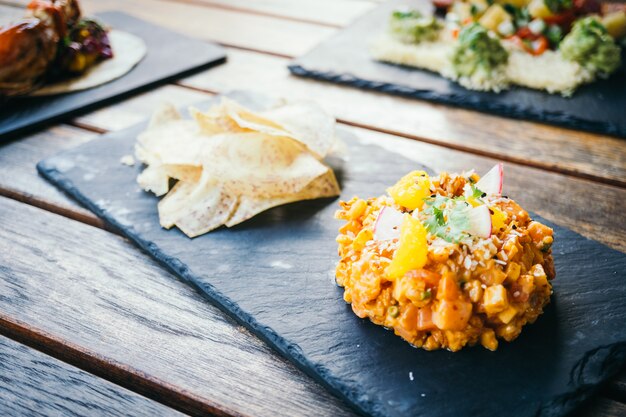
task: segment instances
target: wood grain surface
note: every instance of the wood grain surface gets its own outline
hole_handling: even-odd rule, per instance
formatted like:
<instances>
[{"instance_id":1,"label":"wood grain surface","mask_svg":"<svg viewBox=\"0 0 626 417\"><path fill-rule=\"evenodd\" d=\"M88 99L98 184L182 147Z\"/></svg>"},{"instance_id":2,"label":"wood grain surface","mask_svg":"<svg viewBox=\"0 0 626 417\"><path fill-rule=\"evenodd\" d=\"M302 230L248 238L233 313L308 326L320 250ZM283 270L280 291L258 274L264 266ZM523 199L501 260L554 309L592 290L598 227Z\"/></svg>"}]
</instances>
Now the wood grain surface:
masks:
<instances>
[{"instance_id":1,"label":"wood grain surface","mask_svg":"<svg viewBox=\"0 0 626 417\"><path fill-rule=\"evenodd\" d=\"M190 413L221 412L237 415L271 416L316 415L351 415L344 405L250 334L209 304L197 293L158 266L124 239L106 232L8 199L0 198L0 332L10 332L13 337L38 341L38 347L67 361L171 406Z\"/></svg>"},{"instance_id":2,"label":"wood grain surface","mask_svg":"<svg viewBox=\"0 0 626 417\"><path fill-rule=\"evenodd\" d=\"M346 123L361 128L353 130L367 141L378 141L427 163L435 169L457 170L469 167L486 169L497 159L516 162L507 166L507 192L541 215L625 252L626 222L623 206L626 177L626 142L614 138L524 122L516 122L478 113L291 78L285 68L288 58L303 53L372 6L372 1L257 0L253 2L214 0L163 0L111 1L83 0L86 11L121 10L189 35L230 46L228 64L131 99L45 131L0 146L0 194L15 201L0 197L0 332L118 384L164 402L177 409L197 414L209 412L249 415L350 415L345 406L271 351L265 345L227 319L192 290L161 269L119 237L80 223L102 226L101 222L38 177L33 164L59 151L96 138L100 132L122 129L148 116L163 100L182 105L231 89L248 89L316 100ZM626 371L608 385L602 394L576 417L626 416ZM27 0L0 0L0 25L21 17ZM64 400L49 390L50 402ZM10 373L17 373L22 367L13 365ZM0 371L0 386L6 374ZM56 361L44 356L41 361ZM63 214L64 218L45 211Z\"/></svg>"},{"instance_id":3,"label":"wood grain surface","mask_svg":"<svg viewBox=\"0 0 626 417\"><path fill-rule=\"evenodd\" d=\"M310 23L298 22L267 16L243 13L222 8L213 8L180 2L173 7L171 2L162 0L134 0L130 2L123 0L108 0L104 2L97 0L83 0L84 10L89 13L113 10L124 10L125 12L186 35L192 36L199 39L232 45L244 48L257 49L284 56L297 56L307 51L334 32L335 29Z\"/></svg>"},{"instance_id":4,"label":"wood grain surface","mask_svg":"<svg viewBox=\"0 0 626 417\"><path fill-rule=\"evenodd\" d=\"M182 415L174 410L90 374L9 339L0 336L0 401L0 409L3 415L15 417L50 416L74 416L79 417L107 415L146 416L177 416Z\"/></svg>"},{"instance_id":5,"label":"wood grain surface","mask_svg":"<svg viewBox=\"0 0 626 417\"><path fill-rule=\"evenodd\" d=\"M184 3L202 5L251 14L263 15L302 22L333 27L339 27L347 25L358 15L365 13L375 7L377 3L368 0L354 1L319 0L298 0L297 2L269 0L257 0L253 1L241 0L168 0L177 4Z\"/></svg>"},{"instance_id":6,"label":"wood grain surface","mask_svg":"<svg viewBox=\"0 0 626 417\"><path fill-rule=\"evenodd\" d=\"M275 95L315 100L342 121L359 126L461 150L573 175L626 186L626 141L606 136L581 132L525 121L513 121L486 114L419 101L407 99L294 77L290 75L286 67L289 59L230 49L228 63L210 71L205 71L181 81L182 85L218 92L234 89L252 89Z\"/></svg>"}]
</instances>

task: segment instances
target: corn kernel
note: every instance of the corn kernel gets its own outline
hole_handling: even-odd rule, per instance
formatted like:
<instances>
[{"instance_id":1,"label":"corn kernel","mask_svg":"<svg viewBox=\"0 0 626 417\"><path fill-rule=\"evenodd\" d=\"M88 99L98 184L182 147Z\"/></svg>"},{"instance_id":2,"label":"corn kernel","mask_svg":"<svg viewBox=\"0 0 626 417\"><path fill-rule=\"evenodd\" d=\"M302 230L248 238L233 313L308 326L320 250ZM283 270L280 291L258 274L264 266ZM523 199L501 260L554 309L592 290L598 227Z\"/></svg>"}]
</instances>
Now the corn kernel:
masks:
<instances>
[{"instance_id":1,"label":"corn kernel","mask_svg":"<svg viewBox=\"0 0 626 417\"><path fill-rule=\"evenodd\" d=\"M512 282L510 283L516 282L520 275L521 269L521 268L520 264L516 263L509 263L507 266L506 271L507 281Z\"/></svg>"},{"instance_id":2,"label":"corn kernel","mask_svg":"<svg viewBox=\"0 0 626 417\"><path fill-rule=\"evenodd\" d=\"M488 349L492 351L496 350L498 346L498 342L496 338L495 333L492 329L486 329L480 336L480 341L481 345Z\"/></svg>"},{"instance_id":3,"label":"corn kernel","mask_svg":"<svg viewBox=\"0 0 626 417\"><path fill-rule=\"evenodd\" d=\"M484 293L483 300L484 308L488 315L492 315L496 314L505 309L508 305L508 299L506 289L501 285L494 285L487 288Z\"/></svg>"},{"instance_id":4,"label":"corn kernel","mask_svg":"<svg viewBox=\"0 0 626 417\"><path fill-rule=\"evenodd\" d=\"M513 306L509 306L509 307L498 314L498 318L504 323L507 324L517 315L517 311Z\"/></svg>"}]
</instances>

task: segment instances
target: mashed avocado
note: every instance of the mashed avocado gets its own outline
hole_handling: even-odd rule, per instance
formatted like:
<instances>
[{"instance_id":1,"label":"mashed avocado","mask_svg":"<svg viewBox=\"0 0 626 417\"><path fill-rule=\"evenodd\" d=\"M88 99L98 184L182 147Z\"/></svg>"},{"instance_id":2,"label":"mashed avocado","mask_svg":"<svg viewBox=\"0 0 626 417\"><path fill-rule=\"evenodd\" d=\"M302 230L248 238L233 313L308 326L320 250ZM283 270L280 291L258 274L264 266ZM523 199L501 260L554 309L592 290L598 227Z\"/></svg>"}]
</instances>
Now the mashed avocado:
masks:
<instances>
[{"instance_id":1,"label":"mashed avocado","mask_svg":"<svg viewBox=\"0 0 626 417\"><path fill-rule=\"evenodd\" d=\"M482 72L488 74L498 67L506 63L508 59L508 53L502 46L499 40L489 35L488 30L476 22L462 29L459 35L458 44L455 48L452 58L452 62L454 70L459 76L471 76L478 72Z\"/></svg>"},{"instance_id":2,"label":"mashed avocado","mask_svg":"<svg viewBox=\"0 0 626 417\"><path fill-rule=\"evenodd\" d=\"M389 28L391 35L402 42L409 43L419 43L423 41L432 41L436 40L443 25L433 16L423 16L420 12L415 10L403 11L398 10L393 12L390 19Z\"/></svg>"},{"instance_id":3,"label":"mashed avocado","mask_svg":"<svg viewBox=\"0 0 626 417\"><path fill-rule=\"evenodd\" d=\"M587 17L577 21L574 25L572 30L563 40L560 46L561 53L564 58L571 61L575 61L587 68L602 75L607 75L618 69L621 63L620 48L601 23L593 17Z\"/></svg>"}]
</instances>

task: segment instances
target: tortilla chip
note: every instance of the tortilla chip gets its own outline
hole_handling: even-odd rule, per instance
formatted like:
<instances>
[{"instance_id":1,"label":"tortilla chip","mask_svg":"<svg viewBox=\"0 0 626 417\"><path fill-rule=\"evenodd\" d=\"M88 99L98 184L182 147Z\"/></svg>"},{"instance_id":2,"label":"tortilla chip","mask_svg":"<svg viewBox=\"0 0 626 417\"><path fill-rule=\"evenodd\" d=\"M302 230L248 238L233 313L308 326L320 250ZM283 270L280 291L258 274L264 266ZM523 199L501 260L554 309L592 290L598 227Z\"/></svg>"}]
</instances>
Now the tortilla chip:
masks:
<instances>
[{"instance_id":1,"label":"tortilla chip","mask_svg":"<svg viewBox=\"0 0 626 417\"><path fill-rule=\"evenodd\" d=\"M255 215L274 207L293 202L312 199L337 196L340 192L339 186L332 170L330 170L313 181L298 193L292 195L277 197L261 198L249 196L241 196L236 210L226 224L227 227L231 227L251 218Z\"/></svg>"},{"instance_id":2,"label":"tortilla chip","mask_svg":"<svg viewBox=\"0 0 626 417\"><path fill-rule=\"evenodd\" d=\"M147 130L139 134L135 148L136 157L148 166L138 177L138 184L159 196L166 194L158 205L161 226L168 229L175 225L189 237L198 236L223 225L230 226L240 223L269 208L296 201L339 195L339 186L332 170L320 160L320 155L328 153L334 145L334 119L308 104L282 105L266 113L255 113L228 99L206 112L190 109L192 120L183 119L172 106L163 107L154 114ZM178 181L171 190L167 189L172 178ZM318 123L318 128L312 125L312 120Z\"/></svg>"},{"instance_id":3,"label":"tortilla chip","mask_svg":"<svg viewBox=\"0 0 626 417\"><path fill-rule=\"evenodd\" d=\"M226 189L244 195L253 195L265 197L288 195L296 193L300 191L315 178L327 172L329 168L309 153L303 152L300 147L287 138L278 138L255 132L255 133L222 134L214 136L206 145L203 156L203 171L220 180Z\"/></svg>"}]
</instances>

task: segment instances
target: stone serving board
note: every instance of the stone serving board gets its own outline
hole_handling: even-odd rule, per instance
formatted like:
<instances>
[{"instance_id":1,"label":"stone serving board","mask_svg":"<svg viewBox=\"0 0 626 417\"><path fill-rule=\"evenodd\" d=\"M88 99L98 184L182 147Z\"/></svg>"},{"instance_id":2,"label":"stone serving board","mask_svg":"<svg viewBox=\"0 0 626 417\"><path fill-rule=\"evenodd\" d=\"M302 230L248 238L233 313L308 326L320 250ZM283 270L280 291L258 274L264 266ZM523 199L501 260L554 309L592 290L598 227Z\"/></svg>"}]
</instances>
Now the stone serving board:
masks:
<instances>
[{"instance_id":1,"label":"stone serving board","mask_svg":"<svg viewBox=\"0 0 626 417\"><path fill-rule=\"evenodd\" d=\"M335 240L340 222L333 219L338 199L327 199L295 203L270 210L232 229L223 228L191 240L176 229L167 231L159 226L156 197L141 190L134 179L142 167L121 165L120 157L132 153L136 135L144 128L143 124L93 141L38 163L40 173L116 228L184 281L196 287L211 301L361 413L373 416L421 416L440 417L505 415L514 417L563 416L591 395L599 384L619 371L626 359L626 255L547 221L555 230L554 255L557 273L552 302L535 324L526 327L519 338L511 343L502 342L495 353L478 346L457 352L417 350L388 330L356 317L342 298L342 290L333 282L338 249ZM348 158L332 160L343 188L341 198L378 196L406 172L422 167L398 154L364 143L351 134L340 132L348 148ZM234 98L250 106L263 106L263 101L243 94Z\"/></svg>"},{"instance_id":2,"label":"stone serving board","mask_svg":"<svg viewBox=\"0 0 626 417\"><path fill-rule=\"evenodd\" d=\"M224 49L220 46L187 37L120 12L106 12L95 16L103 23L116 29L131 33L141 38L147 46L147 54L138 65L122 77L97 87L72 93L41 97L23 97L11 99L5 102L0 101L0 142L57 121L74 117L110 103L167 82L224 62L226 58Z\"/></svg>"},{"instance_id":3,"label":"stone serving board","mask_svg":"<svg viewBox=\"0 0 626 417\"><path fill-rule=\"evenodd\" d=\"M430 0L393 0L384 3L348 27L323 42L308 53L292 62L288 67L293 74L316 79L350 86L463 107L513 118L524 119L560 125L565 127L626 137L626 51L622 50L623 66L609 78L580 87L572 97L568 98L539 91L518 87L499 93L471 91L434 73L409 67L377 62L370 57L368 45L377 34L385 30L391 11L399 6L412 4L418 7L430 4Z\"/></svg>"}]
</instances>

